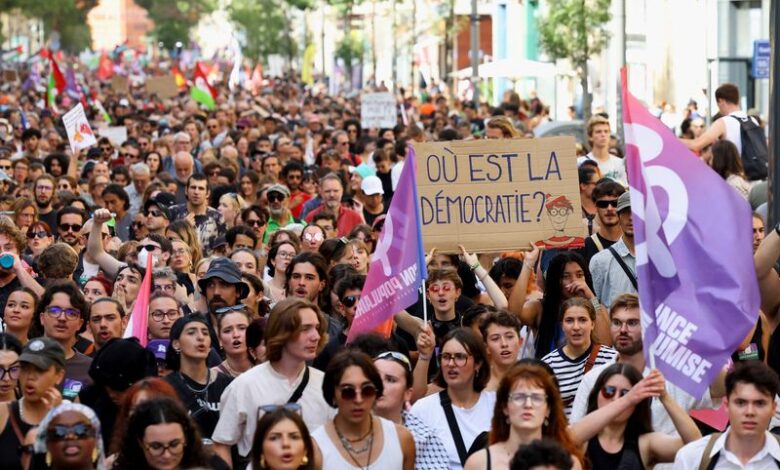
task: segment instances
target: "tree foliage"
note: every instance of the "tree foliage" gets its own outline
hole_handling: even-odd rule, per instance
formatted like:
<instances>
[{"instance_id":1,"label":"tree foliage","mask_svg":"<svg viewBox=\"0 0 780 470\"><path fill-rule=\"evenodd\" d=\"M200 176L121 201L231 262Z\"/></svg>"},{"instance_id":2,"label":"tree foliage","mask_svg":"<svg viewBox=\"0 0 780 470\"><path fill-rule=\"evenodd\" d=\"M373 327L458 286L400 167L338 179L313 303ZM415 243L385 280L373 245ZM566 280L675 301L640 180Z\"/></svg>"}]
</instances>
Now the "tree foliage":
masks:
<instances>
[{"instance_id":1,"label":"tree foliage","mask_svg":"<svg viewBox=\"0 0 780 470\"><path fill-rule=\"evenodd\" d=\"M610 35L605 26L611 20L610 6L611 0L547 0L547 14L538 19L539 42L542 49L553 59L568 58L578 70L584 94L583 106L586 118L590 116L590 93L587 86L587 61L593 55L599 54L607 44Z\"/></svg>"},{"instance_id":2,"label":"tree foliage","mask_svg":"<svg viewBox=\"0 0 780 470\"><path fill-rule=\"evenodd\" d=\"M180 41L185 44L188 42L191 29L196 26L202 17L214 11L216 7L216 0L136 0L137 4L147 10L149 17L154 23L153 36L167 48L172 48L176 42Z\"/></svg>"},{"instance_id":3,"label":"tree foliage","mask_svg":"<svg viewBox=\"0 0 780 470\"><path fill-rule=\"evenodd\" d=\"M0 11L11 11L15 9L28 18L40 18L44 26L44 36L48 40L53 32L57 32L60 37L61 48L69 52L77 52L91 46L91 36L87 21L87 13L98 4L98 0L67 0L45 1L21 0L0 0Z\"/></svg>"},{"instance_id":4,"label":"tree foliage","mask_svg":"<svg viewBox=\"0 0 780 470\"><path fill-rule=\"evenodd\" d=\"M231 20L245 33L246 43L243 48L246 56L254 58L265 58L273 54L283 54L291 58L297 54L298 46L291 36L289 28L289 19L287 15L289 7L300 9L307 9L313 7L313 0L233 0L228 9Z\"/></svg>"}]
</instances>

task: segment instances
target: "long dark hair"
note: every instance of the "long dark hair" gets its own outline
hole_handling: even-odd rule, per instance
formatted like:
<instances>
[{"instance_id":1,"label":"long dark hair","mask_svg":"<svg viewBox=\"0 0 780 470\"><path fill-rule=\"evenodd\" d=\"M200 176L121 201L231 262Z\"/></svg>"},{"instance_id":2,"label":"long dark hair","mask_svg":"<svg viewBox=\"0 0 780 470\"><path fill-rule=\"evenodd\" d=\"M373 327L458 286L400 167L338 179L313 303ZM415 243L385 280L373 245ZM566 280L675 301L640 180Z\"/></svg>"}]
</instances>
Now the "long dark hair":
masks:
<instances>
[{"instance_id":1,"label":"long dark hair","mask_svg":"<svg viewBox=\"0 0 780 470\"><path fill-rule=\"evenodd\" d=\"M635 368L629 364L621 363L616 363L606 367L599 376L590 393L588 399L587 414L595 411L598 407L597 400L600 393L606 382L612 377L616 375L621 375L628 379L633 388L643 378L642 374ZM629 419L625 428L627 433L633 436L639 436L653 431L651 420L651 399L647 398L636 405L634 410Z\"/></svg>"},{"instance_id":2,"label":"long dark hair","mask_svg":"<svg viewBox=\"0 0 780 470\"><path fill-rule=\"evenodd\" d=\"M546 274L544 297L542 301L542 316L539 327L536 343L536 357L541 359L558 345L552 344L555 339L557 326L560 322L559 317L560 308L564 298L561 282L566 265L572 262L576 263L583 269L587 285L592 289L592 279L587 265L581 255L572 251L565 251L556 255L551 261Z\"/></svg>"},{"instance_id":3,"label":"long dark hair","mask_svg":"<svg viewBox=\"0 0 780 470\"><path fill-rule=\"evenodd\" d=\"M712 156L712 169L725 180L733 174L744 177L745 176L740 154L735 144L730 141L724 139L718 140L711 146Z\"/></svg>"},{"instance_id":4,"label":"long dark hair","mask_svg":"<svg viewBox=\"0 0 780 470\"><path fill-rule=\"evenodd\" d=\"M140 404L130 416L122 445L118 454L116 465L120 467L138 469L150 468L146 461L142 447L142 441L147 427L158 424L177 423L181 425L185 439L185 448L182 454L181 468L208 467L208 459L203 448L200 434L197 427L181 404L170 398L156 398Z\"/></svg>"},{"instance_id":5,"label":"long dark hair","mask_svg":"<svg viewBox=\"0 0 780 470\"><path fill-rule=\"evenodd\" d=\"M306 426L299 413L292 411L281 406L273 412L264 414L257 424L257 428L253 439L253 443L251 453L251 460L253 468L262 468L259 464L260 459L263 454L263 443L268 433L276 424L286 419L291 420L297 427L301 435L305 449L305 454L308 460L307 464L296 467L300 470L312 470L315 468L314 459L314 448L312 439Z\"/></svg>"}]
</instances>

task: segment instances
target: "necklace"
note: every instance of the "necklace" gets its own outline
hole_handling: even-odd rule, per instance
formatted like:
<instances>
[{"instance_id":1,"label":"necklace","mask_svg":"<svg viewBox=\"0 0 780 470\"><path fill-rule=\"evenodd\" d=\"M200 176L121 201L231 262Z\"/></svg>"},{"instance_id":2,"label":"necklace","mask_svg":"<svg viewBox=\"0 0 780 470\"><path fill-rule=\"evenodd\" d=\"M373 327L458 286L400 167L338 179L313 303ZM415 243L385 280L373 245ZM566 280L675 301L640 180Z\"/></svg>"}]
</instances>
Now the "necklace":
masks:
<instances>
[{"instance_id":1,"label":"necklace","mask_svg":"<svg viewBox=\"0 0 780 470\"><path fill-rule=\"evenodd\" d=\"M372 452L374 439L373 426L373 415L370 415L370 429L368 433L368 439L363 449L354 449L351 444L349 439L346 438L339 430L334 420L334 427L343 447L344 447L350 457L358 468L365 469L367 470L370 466ZM354 454L358 455L366 452L367 450L368 454L365 467L360 464ZM362 439L352 442L356 442Z\"/></svg>"},{"instance_id":2,"label":"necklace","mask_svg":"<svg viewBox=\"0 0 780 470\"><path fill-rule=\"evenodd\" d=\"M24 397L22 397L19 401L20 416L23 422L30 424L29 423L26 418L25 420L24 409Z\"/></svg>"},{"instance_id":3,"label":"necklace","mask_svg":"<svg viewBox=\"0 0 780 470\"><path fill-rule=\"evenodd\" d=\"M177 372L179 376L186 388L194 394L199 395L205 393L208 389L211 383L211 372L207 370L207 381L204 387L200 390L196 389L189 385L183 374L179 371Z\"/></svg>"}]
</instances>

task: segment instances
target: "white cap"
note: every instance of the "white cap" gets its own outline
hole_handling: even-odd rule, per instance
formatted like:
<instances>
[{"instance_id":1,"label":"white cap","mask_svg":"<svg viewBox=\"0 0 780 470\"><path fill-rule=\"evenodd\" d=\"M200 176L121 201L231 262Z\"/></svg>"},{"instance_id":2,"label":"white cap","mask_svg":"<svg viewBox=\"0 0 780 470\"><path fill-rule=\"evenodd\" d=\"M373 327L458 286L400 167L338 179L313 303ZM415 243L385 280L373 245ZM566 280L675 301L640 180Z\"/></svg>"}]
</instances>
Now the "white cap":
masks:
<instances>
[{"instance_id":1,"label":"white cap","mask_svg":"<svg viewBox=\"0 0 780 470\"><path fill-rule=\"evenodd\" d=\"M361 187L362 190L365 195L371 195L380 194L384 195L384 192L382 182L377 176L367 176L362 180Z\"/></svg>"},{"instance_id":2,"label":"white cap","mask_svg":"<svg viewBox=\"0 0 780 470\"><path fill-rule=\"evenodd\" d=\"M124 98L121 98L119 102L119 106L125 107L129 107L130 105L128 100Z\"/></svg>"}]
</instances>

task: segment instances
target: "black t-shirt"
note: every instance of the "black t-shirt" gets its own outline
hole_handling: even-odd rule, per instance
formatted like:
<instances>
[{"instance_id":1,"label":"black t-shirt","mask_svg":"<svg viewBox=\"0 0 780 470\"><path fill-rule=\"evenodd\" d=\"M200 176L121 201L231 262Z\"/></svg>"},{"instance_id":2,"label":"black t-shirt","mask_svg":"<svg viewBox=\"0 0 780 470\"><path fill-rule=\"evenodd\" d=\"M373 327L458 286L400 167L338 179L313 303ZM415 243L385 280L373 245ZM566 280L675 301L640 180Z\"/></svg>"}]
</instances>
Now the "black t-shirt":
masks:
<instances>
[{"instance_id":1,"label":"black t-shirt","mask_svg":"<svg viewBox=\"0 0 780 470\"><path fill-rule=\"evenodd\" d=\"M600 251L591 237L587 237L585 240L585 245L580 251L580 253L583 257L585 259L586 265L589 265L591 258L597 254ZM596 235L601 243L603 248L606 249L617 242L603 238L597 231Z\"/></svg>"},{"instance_id":2,"label":"black t-shirt","mask_svg":"<svg viewBox=\"0 0 780 470\"><path fill-rule=\"evenodd\" d=\"M47 223L51 231L56 238L58 231L56 224L58 211L57 210L53 210L46 214L39 214L39 220Z\"/></svg>"},{"instance_id":3,"label":"black t-shirt","mask_svg":"<svg viewBox=\"0 0 780 470\"><path fill-rule=\"evenodd\" d=\"M219 418L219 406L222 393L233 379L219 372L215 379L208 385L196 382L180 372L173 372L165 377L165 380L173 386L192 418L198 425L204 438L210 438L215 428Z\"/></svg>"},{"instance_id":4,"label":"black t-shirt","mask_svg":"<svg viewBox=\"0 0 780 470\"><path fill-rule=\"evenodd\" d=\"M21 288L22 286L18 278L14 277L12 281L6 285L0 288L0 318L4 317L4 312L6 303L10 294L16 290Z\"/></svg>"},{"instance_id":5,"label":"black t-shirt","mask_svg":"<svg viewBox=\"0 0 780 470\"><path fill-rule=\"evenodd\" d=\"M367 225L372 226L374 221L379 217L379 216L384 215L387 213L387 206L385 206L383 212L379 214L372 214L368 212L365 208L364 206L363 211L363 215Z\"/></svg>"}]
</instances>

